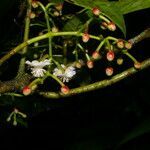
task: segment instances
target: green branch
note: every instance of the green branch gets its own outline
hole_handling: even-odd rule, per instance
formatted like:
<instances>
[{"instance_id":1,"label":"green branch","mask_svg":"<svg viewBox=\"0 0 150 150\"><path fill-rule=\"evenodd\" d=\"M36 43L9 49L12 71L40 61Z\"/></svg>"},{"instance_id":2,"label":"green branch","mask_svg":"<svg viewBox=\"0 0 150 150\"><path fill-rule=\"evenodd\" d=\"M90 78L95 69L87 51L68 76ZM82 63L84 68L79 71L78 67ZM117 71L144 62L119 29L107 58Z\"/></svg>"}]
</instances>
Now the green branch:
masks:
<instances>
[{"instance_id":1,"label":"green branch","mask_svg":"<svg viewBox=\"0 0 150 150\"><path fill-rule=\"evenodd\" d=\"M147 38L150 38L150 28L149 28L145 30L138 35L128 41L131 42L133 44L135 44Z\"/></svg>"},{"instance_id":2,"label":"green branch","mask_svg":"<svg viewBox=\"0 0 150 150\"><path fill-rule=\"evenodd\" d=\"M79 36L79 37L83 35L85 33L73 32L59 32L55 33L52 32L44 34L43 35L35 37L24 42L19 45L13 49L9 52L7 53L9 54L4 55L0 60L0 65L1 65L7 60L17 53L18 52L20 51L25 47L29 45L38 41L40 41L50 37L61 36L71 36L69 35L74 36ZM102 37L98 37L93 35L90 35L90 37L91 39L100 40L102 39Z\"/></svg>"},{"instance_id":3,"label":"green branch","mask_svg":"<svg viewBox=\"0 0 150 150\"><path fill-rule=\"evenodd\" d=\"M137 70L133 67L131 68L126 70L121 73L118 74L109 79L104 80L97 82L96 82L92 84L81 87L76 88L69 90L71 91L67 94L64 94L60 92L40 92L38 93L46 98L57 98L55 99L59 98L71 96L86 92L92 91L94 90L103 88L109 86L122 80L129 76L138 72L139 70ZM141 63L141 67L140 70L141 70L149 67L150 65L150 58L146 60Z\"/></svg>"},{"instance_id":4,"label":"green branch","mask_svg":"<svg viewBox=\"0 0 150 150\"><path fill-rule=\"evenodd\" d=\"M31 3L32 1L31 0L27 0L27 9L25 21L24 33L23 42L25 42L29 39L30 25L30 17L29 16L31 15L29 15L31 12ZM25 64L26 58L24 57L22 57L20 61L19 70L18 68L17 78L18 76L23 74L25 69ZM23 49L21 54L23 55L27 53L28 48L26 45Z\"/></svg>"},{"instance_id":5,"label":"green branch","mask_svg":"<svg viewBox=\"0 0 150 150\"><path fill-rule=\"evenodd\" d=\"M46 22L47 26L48 33L49 32L51 32L51 26L50 28L49 18L46 8L44 6L41 2L37 2L41 8L43 10ZM52 37L50 37L48 38L49 48L49 54L51 60L52 58Z\"/></svg>"}]
</instances>

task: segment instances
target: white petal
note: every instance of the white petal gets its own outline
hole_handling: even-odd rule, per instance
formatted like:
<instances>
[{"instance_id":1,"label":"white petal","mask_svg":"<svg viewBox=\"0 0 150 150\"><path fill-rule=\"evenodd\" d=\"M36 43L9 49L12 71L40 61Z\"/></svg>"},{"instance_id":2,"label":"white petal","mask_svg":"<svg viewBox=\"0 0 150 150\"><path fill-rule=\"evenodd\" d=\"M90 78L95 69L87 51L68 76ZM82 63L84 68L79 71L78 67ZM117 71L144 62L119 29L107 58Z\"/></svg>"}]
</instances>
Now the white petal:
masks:
<instances>
[{"instance_id":1,"label":"white petal","mask_svg":"<svg viewBox=\"0 0 150 150\"><path fill-rule=\"evenodd\" d=\"M47 71L45 69L33 68L32 67L32 72L30 73L32 73L34 77L43 77L45 72Z\"/></svg>"},{"instance_id":2,"label":"white petal","mask_svg":"<svg viewBox=\"0 0 150 150\"><path fill-rule=\"evenodd\" d=\"M36 60L31 61L33 62L27 61L26 60L26 64L31 65L29 66L35 67L42 68L47 65L50 65L50 61L47 59L45 60L40 62Z\"/></svg>"}]
</instances>

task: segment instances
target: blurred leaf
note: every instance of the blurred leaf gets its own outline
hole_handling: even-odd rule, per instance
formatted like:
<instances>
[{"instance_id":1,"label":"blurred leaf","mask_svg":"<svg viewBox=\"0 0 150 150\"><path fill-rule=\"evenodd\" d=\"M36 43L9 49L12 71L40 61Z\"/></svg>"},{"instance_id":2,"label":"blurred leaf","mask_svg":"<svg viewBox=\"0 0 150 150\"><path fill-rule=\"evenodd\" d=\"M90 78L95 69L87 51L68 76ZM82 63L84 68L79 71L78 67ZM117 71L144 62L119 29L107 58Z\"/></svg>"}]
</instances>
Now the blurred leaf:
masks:
<instances>
[{"instance_id":1,"label":"blurred leaf","mask_svg":"<svg viewBox=\"0 0 150 150\"><path fill-rule=\"evenodd\" d=\"M150 132L150 119L149 119L145 121L138 126L125 137L118 145L116 149L117 149L124 144L125 144L130 141L146 133Z\"/></svg>"},{"instance_id":2,"label":"blurred leaf","mask_svg":"<svg viewBox=\"0 0 150 150\"><path fill-rule=\"evenodd\" d=\"M122 13L122 14L126 14L136 11L148 8L150 8L150 0L121 0L118 2L114 2L114 6L118 6L120 9Z\"/></svg>"},{"instance_id":3,"label":"blurred leaf","mask_svg":"<svg viewBox=\"0 0 150 150\"><path fill-rule=\"evenodd\" d=\"M76 16L73 17L73 18L68 21L65 25L63 29L63 31L75 31L79 30L82 25L82 23L78 17Z\"/></svg>"}]
</instances>

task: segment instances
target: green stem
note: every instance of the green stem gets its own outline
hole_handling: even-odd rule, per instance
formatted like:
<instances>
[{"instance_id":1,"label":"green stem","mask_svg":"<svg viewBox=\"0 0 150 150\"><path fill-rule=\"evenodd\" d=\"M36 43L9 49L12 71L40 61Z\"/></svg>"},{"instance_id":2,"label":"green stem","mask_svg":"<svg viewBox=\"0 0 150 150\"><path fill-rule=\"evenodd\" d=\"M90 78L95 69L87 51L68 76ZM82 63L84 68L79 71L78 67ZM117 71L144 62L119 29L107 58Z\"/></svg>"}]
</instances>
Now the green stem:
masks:
<instances>
[{"instance_id":1,"label":"green stem","mask_svg":"<svg viewBox=\"0 0 150 150\"><path fill-rule=\"evenodd\" d=\"M30 19L29 15L31 12L31 0L28 0L27 3L28 6L27 9L25 21L24 34L23 41L25 42L29 39L30 27ZM25 65L26 57L22 57L20 61L19 67L18 71L17 76L16 78L24 73L25 67ZM21 54L23 55L27 53L28 47L29 46L25 46L22 51Z\"/></svg>"},{"instance_id":2,"label":"green stem","mask_svg":"<svg viewBox=\"0 0 150 150\"><path fill-rule=\"evenodd\" d=\"M123 53L129 57L132 61L136 63L137 62L138 62L131 54L126 51L124 52Z\"/></svg>"},{"instance_id":3,"label":"green stem","mask_svg":"<svg viewBox=\"0 0 150 150\"><path fill-rule=\"evenodd\" d=\"M47 73L47 76L49 76L58 82L61 86L65 86L65 84L58 78L52 74L51 73Z\"/></svg>"},{"instance_id":4,"label":"green stem","mask_svg":"<svg viewBox=\"0 0 150 150\"><path fill-rule=\"evenodd\" d=\"M99 52L102 47L105 43L106 39L104 39L104 40L100 42L100 43L96 49L97 52Z\"/></svg>"},{"instance_id":5,"label":"green stem","mask_svg":"<svg viewBox=\"0 0 150 150\"><path fill-rule=\"evenodd\" d=\"M49 21L49 17L47 11L47 10L41 2L38 2L39 5L42 9L44 13L47 26L48 33L49 32L51 32L51 29ZM52 37L50 37L48 38L49 46L49 54L51 60L52 58Z\"/></svg>"},{"instance_id":6,"label":"green stem","mask_svg":"<svg viewBox=\"0 0 150 150\"><path fill-rule=\"evenodd\" d=\"M0 65L1 65L7 60L18 52L20 51L25 47L29 45L38 41L40 41L47 38L51 37L60 36L71 36L69 35L75 36L79 36L79 37L81 36L82 38L83 33L75 32L61 32L53 33L55 32L50 32L45 34L44 34L30 39L22 43L13 49L5 55L0 59ZM103 38L102 37L98 37L93 35L90 35L91 38L99 41Z\"/></svg>"},{"instance_id":7,"label":"green stem","mask_svg":"<svg viewBox=\"0 0 150 150\"><path fill-rule=\"evenodd\" d=\"M99 18L106 22L106 23L110 23L110 20L105 17L106 16L100 15L99 14Z\"/></svg>"},{"instance_id":8,"label":"green stem","mask_svg":"<svg viewBox=\"0 0 150 150\"><path fill-rule=\"evenodd\" d=\"M145 30L138 35L128 41L132 43L130 44L135 44L145 39L146 38L150 38L150 28L149 28Z\"/></svg>"}]
</instances>

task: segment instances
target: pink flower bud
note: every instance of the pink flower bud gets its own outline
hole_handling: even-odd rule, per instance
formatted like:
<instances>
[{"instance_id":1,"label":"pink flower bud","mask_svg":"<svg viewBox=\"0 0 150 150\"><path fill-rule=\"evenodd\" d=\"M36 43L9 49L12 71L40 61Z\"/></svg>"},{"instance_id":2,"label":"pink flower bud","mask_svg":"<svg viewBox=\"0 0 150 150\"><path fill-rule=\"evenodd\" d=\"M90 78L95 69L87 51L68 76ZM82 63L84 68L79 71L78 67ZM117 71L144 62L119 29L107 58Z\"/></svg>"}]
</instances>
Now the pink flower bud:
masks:
<instances>
[{"instance_id":1,"label":"pink flower bud","mask_svg":"<svg viewBox=\"0 0 150 150\"><path fill-rule=\"evenodd\" d=\"M22 93L26 96L30 94L31 94L31 89L27 86L26 85L23 89Z\"/></svg>"},{"instance_id":2,"label":"pink flower bud","mask_svg":"<svg viewBox=\"0 0 150 150\"><path fill-rule=\"evenodd\" d=\"M107 52L107 56L106 56L108 61L113 61L115 56L114 51L110 50Z\"/></svg>"},{"instance_id":3,"label":"pink flower bud","mask_svg":"<svg viewBox=\"0 0 150 150\"><path fill-rule=\"evenodd\" d=\"M135 61L134 66L136 69L140 69L141 67L141 63L140 62L136 62Z\"/></svg>"},{"instance_id":4,"label":"pink flower bud","mask_svg":"<svg viewBox=\"0 0 150 150\"><path fill-rule=\"evenodd\" d=\"M82 36L82 41L85 43L89 41L90 37L88 33L84 33Z\"/></svg>"},{"instance_id":5,"label":"pink flower bud","mask_svg":"<svg viewBox=\"0 0 150 150\"><path fill-rule=\"evenodd\" d=\"M107 76L111 76L113 73L113 68L111 67L107 67L105 71Z\"/></svg>"},{"instance_id":6,"label":"pink flower bud","mask_svg":"<svg viewBox=\"0 0 150 150\"><path fill-rule=\"evenodd\" d=\"M70 90L68 87L69 86L62 86L61 88L61 92L64 94L68 94Z\"/></svg>"},{"instance_id":7,"label":"pink flower bud","mask_svg":"<svg viewBox=\"0 0 150 150\"><path fill-rule=\"evenodd\" d=\"M116 26L113 22L109 22L111 23L108 23L107 28L111 31L115 31L116 30Z\"/></svg>"},{"instance_id":8,"label":"pink flower bud","mask_svg":"<svg viewBox=\"0 0 150 150\"><path fill-rule=\"evenodd\" d=\"M92 57L94 59L99 59L100 57L100 55L98 51L94 51L96 52L93 52Z\"/></svg>"},{"instance_id":9,"label":"pink flower bud","mask_svg":"<svg viewBox=\"0 0 150 150\"><path fill-rule=\"evenodd\" d=\"M92 13L97 16L99 16L100 12L101 12L99 8L95 7L92 9Z\"/></svg>"},{"instance_id":10,"label":"pink flower bud","mask_svg":"<svg viewBox=\"0 0 150 150\"><path fill-rule=\"evenodd\" d=\"M89 60L88 62L87 60L87 65L89 69L92 69L94 66L93 61Z\"/></svg>"}]
</instances>

